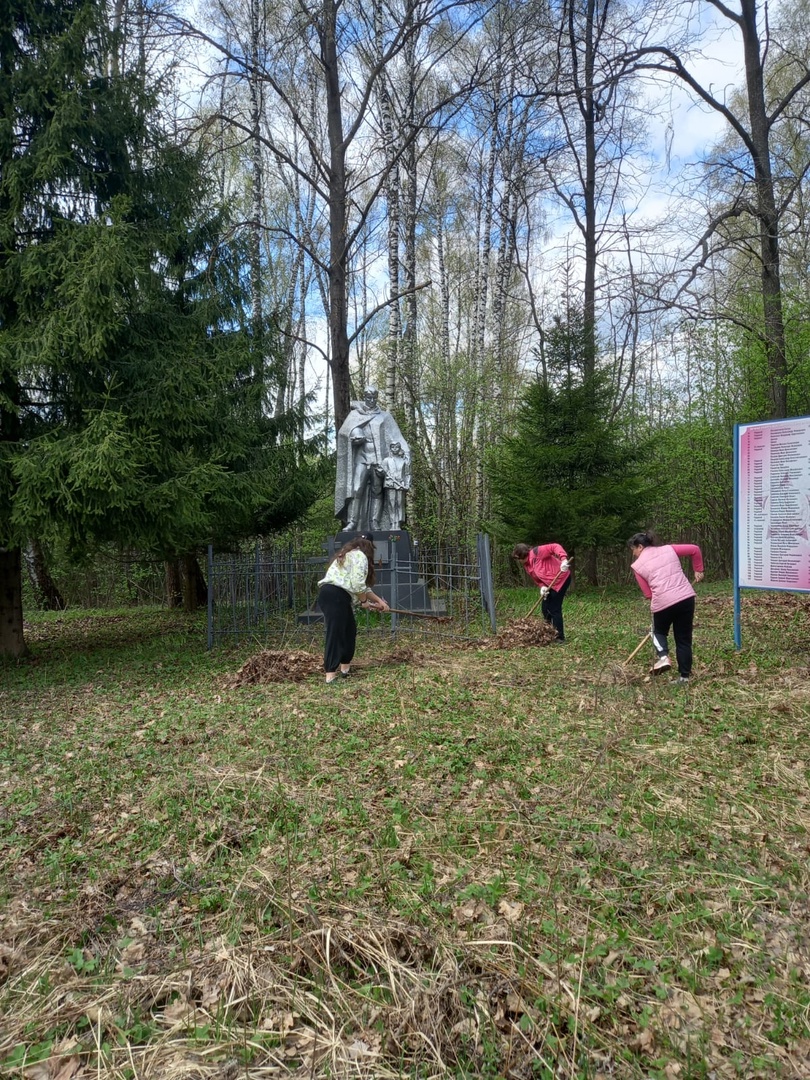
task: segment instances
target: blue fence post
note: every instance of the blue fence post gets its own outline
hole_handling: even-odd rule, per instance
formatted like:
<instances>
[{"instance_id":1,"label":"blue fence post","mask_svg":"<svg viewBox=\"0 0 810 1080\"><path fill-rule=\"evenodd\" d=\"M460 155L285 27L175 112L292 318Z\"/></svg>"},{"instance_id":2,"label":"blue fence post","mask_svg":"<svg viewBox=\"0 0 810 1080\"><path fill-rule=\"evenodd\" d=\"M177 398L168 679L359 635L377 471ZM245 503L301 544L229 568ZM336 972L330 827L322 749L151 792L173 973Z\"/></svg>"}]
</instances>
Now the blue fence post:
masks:
<instances>
[{"instance_id":1,"label":"blue fence post","mask_svg":"<svg viewBox=\"0 0 810 1080\"><path fill-rule=\"evenodd\" d=\"M740 425L735 423L733 431L733 630L735 649L740 650L742 645L741 628L740 567L739 534L740 523L739 518L739 488L740 476L739 441Z\"/></svg>"}]
</instances>

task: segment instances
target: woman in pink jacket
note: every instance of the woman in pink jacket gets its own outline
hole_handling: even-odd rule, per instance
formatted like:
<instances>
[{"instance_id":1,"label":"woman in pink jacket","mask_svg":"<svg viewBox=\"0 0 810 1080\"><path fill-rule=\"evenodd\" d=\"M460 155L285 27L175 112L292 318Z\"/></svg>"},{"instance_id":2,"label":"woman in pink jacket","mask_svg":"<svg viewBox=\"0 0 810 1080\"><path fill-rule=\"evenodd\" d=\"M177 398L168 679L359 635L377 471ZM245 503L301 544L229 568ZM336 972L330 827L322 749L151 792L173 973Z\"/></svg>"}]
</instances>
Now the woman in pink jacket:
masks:
<instances>
[{"instance_id":1,"label":"woman in pink jacket","mask_svg":"<svg viewBox=\"0 0 810 1080\"><path fill-rule=\"evenodd\" d=\"M695 591L683 571L679 558L687 556L691 559L695 582L699 583L703 578L703 560L700 548L693 544L657 545L649 532L638 532L628 542L634 560L632 568L643 593L650 600L653 620L652 637L656 658L652 669L653 673L667 672L671 667L668 651L668 635L671 627L673 631L680 682L688 683L692 667L692 638L695 604Z\"/></svg>"},{"instance_id":2,"label":"woman in pink jacket","mask_svg":"<svg viewBox=\"0 0 810 1080\"><path fill-rule=\"evenodd\" d=\"M513 548L512 557L521 562L530 578L541 588L541 609L544 619L557 630L557 643L565 643L562 603L570 583L569 561L565 550L558 544L552 543L531 548L526 544L520 543Z\"/></svg>"}]
</instances>

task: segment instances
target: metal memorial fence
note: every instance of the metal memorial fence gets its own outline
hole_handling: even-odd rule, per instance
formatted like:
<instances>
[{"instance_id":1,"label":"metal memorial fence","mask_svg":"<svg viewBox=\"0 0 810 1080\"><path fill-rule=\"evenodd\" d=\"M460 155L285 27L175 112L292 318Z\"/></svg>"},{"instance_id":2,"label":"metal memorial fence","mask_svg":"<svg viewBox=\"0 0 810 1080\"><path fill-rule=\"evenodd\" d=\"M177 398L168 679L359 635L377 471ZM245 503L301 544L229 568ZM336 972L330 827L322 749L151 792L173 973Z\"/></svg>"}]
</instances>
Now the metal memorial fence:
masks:
<instances>
[{"instance_id":1,"label":"metal memorial fence","mask_svg":"<svg viewBox=\"0 0 810 1080\"><path fill-rule=\"evenodd\" d=\"M216 553L209 546L207 571L208 589L207 641L209 649L224 642L309 640L322 633L322 618L317 606L318 583L329 559L326 554L314 556L295 551L292 546L257 544L251 553ZM385 582L392 608L398 607L397 598L408 593L404 581L416 575L429 600L429 611L380 614L358 611L358 631L365 634L427 636L452 640L477 638L496 631L495 605L489 536L479 533L474 547L460 547L413 545L413 562L405 572L393 554L393 562L386 563L384 543L374 545L383 552L377 577Z\"/></svg>"}]
</instances>

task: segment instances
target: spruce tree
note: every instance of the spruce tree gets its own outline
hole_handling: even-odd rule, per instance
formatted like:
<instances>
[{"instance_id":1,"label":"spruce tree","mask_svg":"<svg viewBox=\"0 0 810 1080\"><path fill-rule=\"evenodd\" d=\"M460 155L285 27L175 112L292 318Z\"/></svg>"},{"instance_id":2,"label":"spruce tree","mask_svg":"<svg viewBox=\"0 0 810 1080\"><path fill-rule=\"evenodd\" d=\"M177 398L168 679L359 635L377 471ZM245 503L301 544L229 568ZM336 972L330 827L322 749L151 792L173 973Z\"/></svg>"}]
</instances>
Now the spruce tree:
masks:
<instances>
[{"instance_id":1,"label":"spruce tree","mask_svg":"<svg viewBox=\"0 0 810 1080\"><path fill-rule=\"evenodd\" d=\"M610 413L611 396L607 373L598 368L591 374L586 374L580 320L570 313L567 322L558 322L547 336L546 375L533 380L525 390L516 415L515 430L496 447L489 464L492 490L497 493L497 532L508 542L544 543L556 540L571 554L584 553L581 566L589 580L595 583L595 554L598 549L621 543L639 523L647 494L639 466L644 447L627 445Z\"/></svg>"},{"instance_id":2,"label":"spruce tree","mask_svg":"<svg viewBox=\"0 0 810 1080\"><path fill-rule=\"evenodd\" d=\"M314 483L303 448L291 440L301 416L266 417L263 405L265 387L255 382L251 335L240 282L242 254L229 240L227 222L210 202L200 156L171 145L154 118L154 101L139 80L108 62L113 42L97 0L10 0L0 17L0 342L0 655L20 656L25 650L21 621L19 547L26 535L61 534L76 552L97 541L129 542L165 556L189 553L209 538L231 539L294 516L311 498Z\"/></svg>"}]
</instances>

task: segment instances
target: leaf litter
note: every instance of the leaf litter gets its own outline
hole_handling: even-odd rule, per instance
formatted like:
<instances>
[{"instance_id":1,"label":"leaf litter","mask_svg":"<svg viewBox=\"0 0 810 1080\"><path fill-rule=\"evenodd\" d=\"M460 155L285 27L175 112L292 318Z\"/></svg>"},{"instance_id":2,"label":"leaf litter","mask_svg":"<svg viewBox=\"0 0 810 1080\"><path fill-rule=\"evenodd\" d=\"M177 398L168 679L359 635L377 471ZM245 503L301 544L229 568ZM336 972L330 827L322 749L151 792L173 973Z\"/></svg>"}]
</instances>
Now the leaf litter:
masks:
<instances>
[{"instance_id":1,"label":"leaf litter","mask_svg":"<svg viewBox=\"0 0 810 1080\"><path fill-rule=\"evenodd\" d=\"M525 617L511 620L497 634L475 643L476 647L483 649L517 649L525 647L544 646L550 645L558 639L557 630L543 619L532 617Z\"/></svg>"},{"instance_id":2,"label":"leaf litter","mask_svg":"<svg viewBox=\"0 0 810 1080\"><path fill-rule=\"evenodd\" d=\"M301 682L323 671L322 657L309 652L263 649L246 660L239 669L222 680L222 689L235 689L272 683ZM476 641L462 643L467 647L483 649L510 649L547 646L557 639L557 631L544 620L530 617L510 620L498 634ZM412 648L405 646L389 650L383 663L396 664L419 662L420 658ZM368 665L355 664L355 671Z\"/></svg>"},{"instance_id":3,"label":"leaf litter","mask_svg":"<svg viewBox=\"0 0 810 1080\"><path fill-rule=\"evenodd\" d=\"M323 670L322 657L303 651L288 651L265 649L252 656L241 666L237 672L223 680L223 688L231 689L275 682L300 682Z\"/></svg>"},{"instance_id":4,"label":"leaf litter","mask_svg":"<svg viewBox=\"0 0 810 1080\"><path fill-rule=\"evenodd\" d=\"M755 644L740 658L727 650L727 597L700 606L695 687L685 696L666 684L579 687L576 674L615 632L616 614L570 610L569 649L464 653L437 646L430 659L390 670L385 656L363 656L365 679L326 696L320 681L301 682L292 695L278 679L258 708L248 680L208 701L203 685L173 701L169 683L137 698L98 680L77 711L75 689L18 687L0 704L23 702L37 723L5 730L3 842L15 871L0 918L0 1057L5 1076L45 1080L133 1075L229 1080L239 1077L565 1076L622 1077L802 1077L810 1075L810 920L807 672L788 656L807 630L805 605L767 604L746 632ZM212 664L211 685L229 676Z\"/></svg>"}]
</instances>

